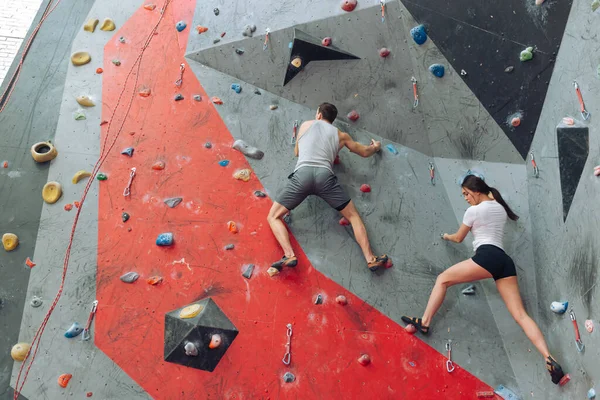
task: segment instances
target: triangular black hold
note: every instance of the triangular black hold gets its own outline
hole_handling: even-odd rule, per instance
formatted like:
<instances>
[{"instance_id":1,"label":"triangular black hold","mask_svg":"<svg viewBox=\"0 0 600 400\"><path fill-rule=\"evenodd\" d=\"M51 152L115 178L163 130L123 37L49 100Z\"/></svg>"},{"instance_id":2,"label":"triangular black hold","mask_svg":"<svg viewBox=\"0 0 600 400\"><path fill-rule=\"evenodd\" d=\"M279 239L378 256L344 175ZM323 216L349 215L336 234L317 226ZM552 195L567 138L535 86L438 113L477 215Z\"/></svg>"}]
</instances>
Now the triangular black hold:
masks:
<instances>
[{"instance_id":1,"label":"triangular black hold","mask_svg":"<svg viewBox=\"0 0 600 400\"><path fill-rule=\"evenodd\" d=\"M566 221L570 207L577 189L581 176L589 154L589 131L587 127L579 127L559 125L557 128L557 141L559 164L563 209L563 221Z\"/></svg>"},{"instance_id":2,"label":"triangular black hold","mask_svg":"<svg viewBox=\"0 0 600 400\"><path fill-rule=\"evenodd\" d=\"M295 77L298 73L304 69L309 62L315 61L360 59L359 57L344 51L332 45L328 46L323 46L319 40L297 29L294 29L294 36L290 53L290 60L287 67L283 85L285 85Z\"/></svg>"}]
</instances>

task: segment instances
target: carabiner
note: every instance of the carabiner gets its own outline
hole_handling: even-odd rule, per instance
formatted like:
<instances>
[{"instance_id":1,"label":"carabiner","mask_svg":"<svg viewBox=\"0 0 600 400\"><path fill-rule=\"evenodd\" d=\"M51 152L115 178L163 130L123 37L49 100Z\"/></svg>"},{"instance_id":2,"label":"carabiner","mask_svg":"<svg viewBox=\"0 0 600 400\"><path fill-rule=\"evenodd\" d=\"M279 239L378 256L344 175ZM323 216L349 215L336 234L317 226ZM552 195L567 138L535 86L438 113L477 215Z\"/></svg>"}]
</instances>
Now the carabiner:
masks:
<instances>
[{"instance_id":1,"label":"carabiner","mask_svg":"<svg viewBox=\"0 0 600 400\"><path fill-rule=\"evenodd\" d=\"M451 341L449 340L446 344L446 349L448 353L448 358L446 362L446 364L447 372L450 373L454 371L455 367L451 359L451 351L452 353Z\"/></svg>"}]
</instances>

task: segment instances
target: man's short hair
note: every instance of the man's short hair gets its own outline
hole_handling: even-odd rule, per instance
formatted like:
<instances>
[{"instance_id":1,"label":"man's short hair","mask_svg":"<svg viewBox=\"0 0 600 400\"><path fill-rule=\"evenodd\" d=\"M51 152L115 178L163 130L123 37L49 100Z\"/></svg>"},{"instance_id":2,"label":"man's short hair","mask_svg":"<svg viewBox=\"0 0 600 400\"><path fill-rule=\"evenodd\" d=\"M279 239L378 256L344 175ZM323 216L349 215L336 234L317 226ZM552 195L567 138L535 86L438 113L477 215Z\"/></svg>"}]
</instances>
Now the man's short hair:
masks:
<instances>
[{"instance_id":1,"label":"man's short hair","mask_svg":"<svg viewBox=\"0 0 600 400\"><path fill-rule=\"evenodd\" d=\"M337 116L338 112L337 108L332 104L328 103L323 103L319 105L318 110L322 115L322 118L326 120L331 123L333 123Z\"/></svg>"}]
</instances>

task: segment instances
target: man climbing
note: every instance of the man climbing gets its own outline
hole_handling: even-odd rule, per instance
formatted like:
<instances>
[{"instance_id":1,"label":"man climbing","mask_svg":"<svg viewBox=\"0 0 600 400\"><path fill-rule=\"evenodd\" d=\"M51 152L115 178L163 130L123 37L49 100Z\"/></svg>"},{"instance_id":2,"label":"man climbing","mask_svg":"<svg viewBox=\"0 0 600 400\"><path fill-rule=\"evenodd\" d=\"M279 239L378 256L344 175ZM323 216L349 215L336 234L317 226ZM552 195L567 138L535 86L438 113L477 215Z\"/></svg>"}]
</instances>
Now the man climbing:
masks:
<instances>
[{"instance_id":1,"label":"man climbing","mask_svg":"<svg viewBox=\"0 0 600 400\"><path fill-rule=\"evenodd\" d=\"M283 258L271 265L267 272L272 276L278 274L284 266L293 267L297 266L297 259L291 245L287 229L281 218L302 203L304 199L310 195L315 195L323 199L332 207L339 211L352 225L356 240L361 248L369 269L374 272L388 262L388 255L375 256L371 249L364 224L351 199L340 185L333 171L333 165L338 153L345 146L352 152L362 157L369 157L380 151L381 143L372 139L369 146L356 142L346 133L340 131L332 125L338 112L334 105L325 102L319 106L314 120L304 122L299 129L294 152L298 160L294 171L288 178L288 183L278 196L270 210L267 219L276 238L284 252Z\"/></svg>"}]
</instances>

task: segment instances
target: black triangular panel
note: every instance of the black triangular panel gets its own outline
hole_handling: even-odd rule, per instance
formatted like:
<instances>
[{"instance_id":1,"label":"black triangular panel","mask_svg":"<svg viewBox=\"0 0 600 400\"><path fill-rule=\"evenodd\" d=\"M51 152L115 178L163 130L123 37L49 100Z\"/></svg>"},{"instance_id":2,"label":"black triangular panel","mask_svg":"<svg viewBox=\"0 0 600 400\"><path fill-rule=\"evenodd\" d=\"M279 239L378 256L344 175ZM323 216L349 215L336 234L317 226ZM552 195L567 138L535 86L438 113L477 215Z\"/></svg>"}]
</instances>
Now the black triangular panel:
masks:
<instances>
[{"instance_id":1,"label":"black triangular panel","mask_svg":"<svg viewBox=\"0 0 600 400\"><path fill-rule=\"evenodd\" d=\"M462 78L512 142L524 159L529 151L541 112L554 66L554 61L560 45L573 0L559 1L536 6L533 0L508 0L499 2L489 1L456 0L450 2L446 0L401 0L416 20L427 27L427 33L456 71L466 70L467 74ZM521 62L518 54L528 46L536 46L532 61ZM517 129L511 126L509 116L520 111L524 114ZM510 65L515 69L511 73L504 72Z\"/></svg>"},{"instance_id":2,"label":"black triangular panel","mask_svg":"<svg viewBox=\"0 0 600 400\"><path fill-rule=\"evenodd\" d=\"M563 208L563 220L566 221L580 178L588 157L589 151L589 131L587 127L558 126L557 129L557 141L562 198Z\"/></svg>"},{"instance_id":3,"label":"black triangular panel","mask_svg":"<svg viewBox=\"0 0 600 400\"><path fill-rule=\"evenodd\" d=\"M287 66L286 74L284 80L284 85L296 76L299 72L303 70L310 61L341 60L356 59L360 58L342 50L332 45L326 47L322 45L320 40L313 37L295 28L293 42L290 54L290 61ZM293 60L299 60L299 67L292 64Z\"/></svg>"}]
</instances>

